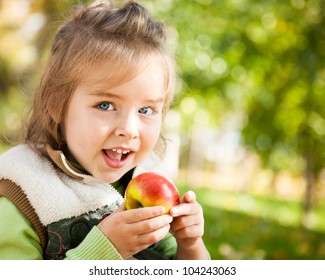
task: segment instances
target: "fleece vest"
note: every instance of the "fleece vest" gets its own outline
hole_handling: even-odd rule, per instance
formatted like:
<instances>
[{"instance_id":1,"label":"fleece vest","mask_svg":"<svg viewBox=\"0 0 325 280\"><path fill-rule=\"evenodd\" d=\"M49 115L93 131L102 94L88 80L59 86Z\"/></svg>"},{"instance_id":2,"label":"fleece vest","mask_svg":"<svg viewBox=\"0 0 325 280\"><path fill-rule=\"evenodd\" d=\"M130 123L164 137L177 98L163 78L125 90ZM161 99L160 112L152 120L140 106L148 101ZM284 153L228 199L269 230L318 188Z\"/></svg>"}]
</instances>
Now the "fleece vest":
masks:
<instances>
[{"instance_id":1,"label":"fleece vest","mask_svg":"<svg viewBox=\"0 0 325 280\"><path fill-rule=\"evenodd\" d=\"M67 251L78 246L93 227L122 204L123 198L113 186L98 181L92 176L82 174L69 163L62 152L53 150L47 145L43 149L49 158L45 156L38 150L23 144L15 147L0 155L0 195L8 198L23 212L30 221L39 235L43 251L43 259L63 259ZM121 185L126 186L134 174L150 171L154 167L160 171L159 159L151 156L143 165L125 174L121 179ZM168 259L165 255L161 253L159 248L163 240L132 256L136 259Z\"/></svg>"},{"instance_id":2,"label":"fleece vest","mask_svg":"<svg viewBox=\"0 0 325 280\"><path fill-rule=\"evenodd\" d=\"M31 205L25 207L30 211L31 207L36 214L40 225L46 227L47 231L47 240L44 252L44 258L49 259L61 259L65 257L65 252L79 245L94 225L96 225L106 216L117 209L123 201L123 198L113 186L96 180L94 177L77 173L68 165L67 161L62 153L60 155L68 170L75 175L74 178L63 172L53 162L43 155L37 150L25 145L19 145L9 150L0 156L0 180L7 183L7 193L11 193L10 199L18 193L17 188L21 189L30 204Z\"/></svg>"}]
</instances>

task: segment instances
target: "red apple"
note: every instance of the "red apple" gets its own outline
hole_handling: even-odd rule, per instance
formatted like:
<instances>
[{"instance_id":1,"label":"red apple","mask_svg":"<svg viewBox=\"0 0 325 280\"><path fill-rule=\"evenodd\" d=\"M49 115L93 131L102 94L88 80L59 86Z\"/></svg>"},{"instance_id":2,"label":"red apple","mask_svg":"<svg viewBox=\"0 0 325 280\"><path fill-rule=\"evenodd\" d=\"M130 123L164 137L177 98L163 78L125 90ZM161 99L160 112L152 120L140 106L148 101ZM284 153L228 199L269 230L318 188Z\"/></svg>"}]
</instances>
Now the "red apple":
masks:
<instances>
[{"instance_id":1,"label":"red apple","mask_svg":"<svg viewBox=\"0 0 325 280\"><path fill-rule=\"evenodd\" d=\"M157 173L153 172L146 172L136 176L131 180L127 186L125 193L125 205L126 209L133 209L142 207L155 206L165 206L165 213L169 213L169 210L174 206L178 204L180 199L178 190L176 186L171 182L163 176Z\"/></svg>"}]
</instances>

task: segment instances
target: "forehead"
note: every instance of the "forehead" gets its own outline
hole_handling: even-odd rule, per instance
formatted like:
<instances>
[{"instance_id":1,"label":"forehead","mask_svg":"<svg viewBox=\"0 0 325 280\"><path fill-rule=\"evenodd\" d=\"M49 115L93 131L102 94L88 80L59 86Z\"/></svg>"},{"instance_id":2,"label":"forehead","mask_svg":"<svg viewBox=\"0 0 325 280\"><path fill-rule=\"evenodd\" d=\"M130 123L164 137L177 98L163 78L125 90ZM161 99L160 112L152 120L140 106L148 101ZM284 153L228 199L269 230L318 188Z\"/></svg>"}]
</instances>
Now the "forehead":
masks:
<instances>
[{"instance_id":1,"label":"forehead","mask_svg":"<svg viewBox=\"0 0 325 280\"><path fill-rule=\"evenodd\" d=\"M146 72L146 77L150 80L158 77L159 75L165 84L167 74L167 70L164 62L162 58L158 56L149 55L139 59L130 62L113 60L106 60L95 63L87 69L85 69L85 73L82 78L79 85L88 86L99 86L104 85L109 88L113 88L125 83L133 79L143 72ZM151 69L148 71L146 70Z\"/></svg>"},{"instance_id":2,"label":"forehead","mask_svg":"<svg viewBox=\"0 0 325 280\"><path fill-rule=\"evenodd\" d=\"M99 101L99 99L108 98L110 102L117 102L117 100L125 102L128 104L137 104L148 103L165 104L167 95L166 92L166 86L164 74L164 68L161 62L154 60L152 60L147 63L130 70L127 76L123 76L123 74L105 75L105 70L101 67L92 72L86 80L77 87L73 95L72 100L74 100L78 103L82 99L86 97L87 102L91 100L95 101L95 100ZM102 79L98 77L102 75Z\"/></svg>"}]
</instances>

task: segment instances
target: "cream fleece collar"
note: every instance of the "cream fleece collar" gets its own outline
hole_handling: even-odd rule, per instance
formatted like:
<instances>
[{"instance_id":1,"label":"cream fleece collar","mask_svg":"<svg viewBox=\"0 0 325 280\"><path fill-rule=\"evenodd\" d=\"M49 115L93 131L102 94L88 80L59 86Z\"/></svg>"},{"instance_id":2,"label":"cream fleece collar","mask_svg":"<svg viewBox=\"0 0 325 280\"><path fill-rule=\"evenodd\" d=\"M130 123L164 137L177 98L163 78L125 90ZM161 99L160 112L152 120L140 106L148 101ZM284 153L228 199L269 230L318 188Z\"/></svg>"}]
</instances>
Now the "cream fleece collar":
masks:
<instances>
[{"instance_id":1,"label":"cream fleece collar","mask_svg":"<svg viewBox=\"0 0 325 280\"><path fill-rule=\"evenodd\" d=\"M45 225L67 218L78 216L84 213L95 210L103 206L107 205L111 207L114 212L123 201L123 197L110 184L106 184L98 181L92 176L82 174L70 165L61 151L55 151L49 153L50 157L54 157L60 161L64 167L57 163L62 170L58 169L53 162L44 156L37 150L35 150L24 144L12 148L0 156L0 178L8 179L16 183L24 191L39 217L41 222Z\"/></svg>"}]
</instances>

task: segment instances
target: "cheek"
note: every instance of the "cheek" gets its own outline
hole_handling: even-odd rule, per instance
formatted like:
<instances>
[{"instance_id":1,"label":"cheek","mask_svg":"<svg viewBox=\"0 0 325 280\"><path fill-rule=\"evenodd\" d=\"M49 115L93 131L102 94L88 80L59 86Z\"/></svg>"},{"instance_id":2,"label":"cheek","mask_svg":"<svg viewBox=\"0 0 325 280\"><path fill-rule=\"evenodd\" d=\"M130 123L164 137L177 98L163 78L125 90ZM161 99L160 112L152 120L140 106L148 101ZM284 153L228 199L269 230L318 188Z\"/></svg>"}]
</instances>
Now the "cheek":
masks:
<instances>
[{"instance_id":1,"label":"cheek","mask_svg":"<svg viewBox=\"0 0 325 280\"><path fill-rule=\"evenodd\" d=\"M152 150L156 145L158 140L159 140L161 128L161 121L154 126L151 126L151 127L142 132L142 144L145 144L146 148Z\"/></svg>"},{"instance_id":2,"label":"cheek","mask_svg":"<svg viewBox=\"0 0 325 280\"><path fill-rule=\"evenodd\" d=\"M90 140L95 137L89 137L89 135L95 135L93 130L95 126L89 123L89 118L87 118L85 114L80 111L71 108L67 113L64 123L65 137L68 145L70 149L79 148L80 145L84 145Z\"/></svg>"},{"instance_id":3,"label":"cheek","mask_svg":"<svg viewBox=\"0 0 325 280\"><path fill-rule=\"evenodd\" d=\"M83 126L79 126L77 122L67 119L67 120L65 123L65 139L69 149L71 153L75 155L76 157L75 152L79 150L81 145L82 145L81 141L83 140L80 140L85 138L83 136L82 138L83 132L81 131L82 127Z\"/></svg>"},{"instance_id":4,"label":"cheek","mask_svg":"<svg viewBox=\"0 0 325 280\"><path fill-rule=\"evenodd\" d=\"M99 123L94 121L90 121L89 119L80 117L80 119L71 121L72 122L67 122L66 127L66 139L70 144L85 147L92 146L97 144L102 141L105 137L105 133L107 133L108 129Z\"/></svg>"}]
</instances>

